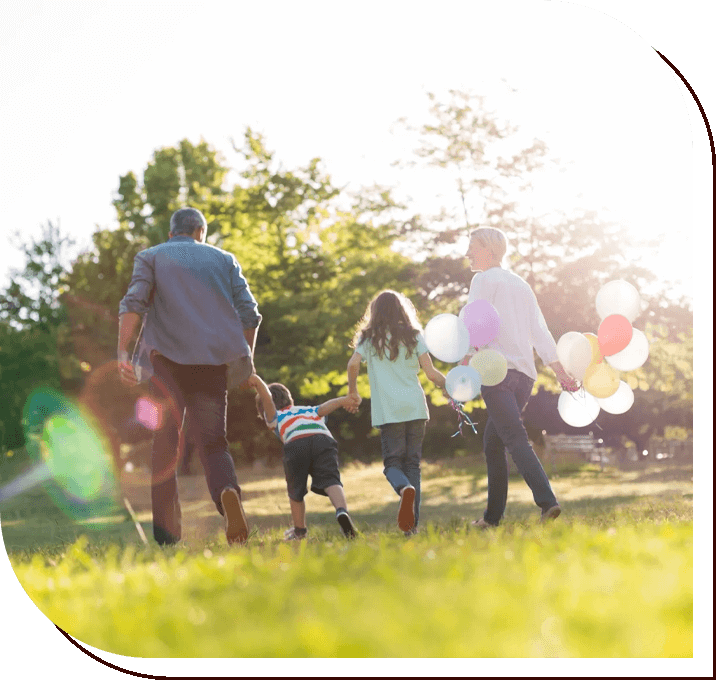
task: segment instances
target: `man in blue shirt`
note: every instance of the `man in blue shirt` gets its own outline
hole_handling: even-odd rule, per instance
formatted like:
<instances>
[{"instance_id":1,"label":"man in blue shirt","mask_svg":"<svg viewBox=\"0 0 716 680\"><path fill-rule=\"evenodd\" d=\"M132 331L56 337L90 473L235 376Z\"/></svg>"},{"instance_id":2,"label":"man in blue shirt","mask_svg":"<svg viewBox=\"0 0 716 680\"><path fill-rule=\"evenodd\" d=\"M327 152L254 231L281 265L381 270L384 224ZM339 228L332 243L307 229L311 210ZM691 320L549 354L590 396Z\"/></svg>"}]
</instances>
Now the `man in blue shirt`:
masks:
<instances>
[{"instance_id":1,"label":"man in blue shirt","mask_svg":"<svg viewBox=\"0 0 716 680\"><path fill-rule=\"evenodd\" d=\"M202 212L192 208L182 208L171 215L169 241L137 253L131 281L119 309L118 359L120 376L126 385L137 384L128 348L144 317L143 343L149 348L153 373L149 385L154 416L145 419L154 430L152 450L152 501L154 538L161 545L176 543L181 537L181 514L177 485L177 466L184 430L192 440L203 465L209 490L218 510L225 518L227 539L230 544L248 540L248 526L243 509L234 463L229 452L226 436L227 377L229 363L238 370L238 382L245 382L254 371L253 358L256 331L262 318L239 264L232 254L205 243L207 224Z\"/></svg>"}]
</instances>

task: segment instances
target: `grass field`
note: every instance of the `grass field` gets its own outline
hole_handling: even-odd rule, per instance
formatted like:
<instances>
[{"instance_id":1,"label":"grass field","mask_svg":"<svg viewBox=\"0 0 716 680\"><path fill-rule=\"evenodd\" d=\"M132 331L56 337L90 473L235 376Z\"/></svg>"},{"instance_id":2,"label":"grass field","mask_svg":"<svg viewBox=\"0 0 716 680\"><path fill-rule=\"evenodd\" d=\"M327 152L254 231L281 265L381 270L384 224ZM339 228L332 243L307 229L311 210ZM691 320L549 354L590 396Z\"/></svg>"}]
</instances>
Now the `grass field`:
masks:
<instances>
[{"instance_id":1,"label":"grass field","mask_svg":"<svg viewBox=\"0 0 716 680\"><path fill-rule=\"evenodd\" d=\"M12 565L27 594L50 619L80 641L117 654L151 657L692 657L693 565L693 485L691 467L648 468L630 472L586 467L551 477L565 512L556 522L541 526L529 491L521 478L512 478L507 516L499 529L485 533L471 528L470 521L481 514L486 496L485 468L470 458L424 466L420 534L407 540L395 525L397 498L383 477L380 465L347 467L342 474L350 509L363 536L349 543L340 534L327 498L308 496L309 540L285 545L281 539L289 520L283 478L267 473L240 473L252 535L248 547L226 547L220 521L200 478L180 478L186 541L169 549L142 545L133 523L118 515L82 525L71 523L39 488L0 506L3 536ZM134 473L123 478L123 489L150 536L147 474Z\"/></svg>"}]
</instances>

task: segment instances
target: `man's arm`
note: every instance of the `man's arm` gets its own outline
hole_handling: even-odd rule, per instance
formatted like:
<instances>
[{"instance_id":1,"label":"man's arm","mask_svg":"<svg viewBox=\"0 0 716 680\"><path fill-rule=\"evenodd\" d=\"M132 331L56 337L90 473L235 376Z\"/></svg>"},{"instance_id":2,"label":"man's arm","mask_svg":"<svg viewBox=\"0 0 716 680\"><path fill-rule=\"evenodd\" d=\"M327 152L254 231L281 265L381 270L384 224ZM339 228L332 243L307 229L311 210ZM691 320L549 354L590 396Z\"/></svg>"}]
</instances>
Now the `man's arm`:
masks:
<instances>
[{"instance_id":1,"label":"man's arm","mask_svg":"<svg viewBox=\"0 0 716 680\"><path fill-rule=\"evenodd\" d=\"M238 313L242 323L245 337L253 355L255 343L256 331L263 317L258 313L258 305L243 274L240 266L237 260L232 256L233 260L233 267L231 273L232 296L233 304Z\"/></svg>"},{"instance_id":2,"label":"man's arm","mask_svg":"<svg viewBox=\"0 0 716 680\"><path fill-rule=\"evenodd\" d=\"M141 316L135 312L126 312L119 316L119 322L118 345L117 349L118 357L127 356L129 352L128 349L132 339L136 336L137 330L141 321Z\"/></svg>"},{"instance_id":3,"label":"man's arm","mask_svg":"<svg viewBox=\"0 0 716 680\"><path fill-rule=\"evenodd\" d=\"M118 368L123 382L131 385L137 383L136 376L130 361L129 350L130 343L136 335L143 315L147 313L154 288L154 274L153 263L145 250L135 255L132 277L127 291L119 306L118 355Z\"/></svg>"},{"instance_id":4,"label":"man's arm","mask_svg":"<svg viewBox=\"0 0 716 680\"><path fill-rule=\"evenodd\" d=\"M250 349L252 360L254 355L255 347L256 335L258 327L253 328L244 328L244 336Z\"/></svg>"},{"instance_id":5,"label":"man's arm","mask_svg":"<svg viewBox=\"0 0 716 680\"><path fill-rule=\"evenodd\" d=\"M137 383L136 377L128 350L130 343L135 336L141 321L141 316L135 312L125 312L119 316L119 324L117 354L118 358L118 369L122 380L125 384L132 385Z\"/></svg>"}]
</instances>

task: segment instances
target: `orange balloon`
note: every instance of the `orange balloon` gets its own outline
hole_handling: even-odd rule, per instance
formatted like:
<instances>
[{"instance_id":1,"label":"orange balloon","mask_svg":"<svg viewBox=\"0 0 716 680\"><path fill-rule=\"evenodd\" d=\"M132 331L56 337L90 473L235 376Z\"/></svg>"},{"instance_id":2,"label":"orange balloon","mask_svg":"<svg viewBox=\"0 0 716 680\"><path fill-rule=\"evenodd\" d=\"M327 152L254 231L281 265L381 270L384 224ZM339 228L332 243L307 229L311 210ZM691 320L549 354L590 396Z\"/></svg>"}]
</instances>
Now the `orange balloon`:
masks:
<instances>
[{"instance_id":1,"label":"orange balloon","mask_svg":"<svg viewBox=\"0 0 716 680\"><path fill-rule=\"evenodd\" d=\"M600 351L598 338L596 334L590 333L582 333L587 339L590 343L592 352L592 358L590 364L591 365L600 363L602 361L603 357Z\"/></svg>"},{"instance_id":2,"label":"orange balloon","mask_svg":"<svg viewBox=\"0 0 716 680\"><path fill-rule=\"evenodd\" d=\"M619 352L626 348L631 340L633 333L633 327L627 318L618 314L613 314L605 318L601 323L598 330L598 336L599 350L603 356L610 356Z\"/></svg>"}]
</instances>

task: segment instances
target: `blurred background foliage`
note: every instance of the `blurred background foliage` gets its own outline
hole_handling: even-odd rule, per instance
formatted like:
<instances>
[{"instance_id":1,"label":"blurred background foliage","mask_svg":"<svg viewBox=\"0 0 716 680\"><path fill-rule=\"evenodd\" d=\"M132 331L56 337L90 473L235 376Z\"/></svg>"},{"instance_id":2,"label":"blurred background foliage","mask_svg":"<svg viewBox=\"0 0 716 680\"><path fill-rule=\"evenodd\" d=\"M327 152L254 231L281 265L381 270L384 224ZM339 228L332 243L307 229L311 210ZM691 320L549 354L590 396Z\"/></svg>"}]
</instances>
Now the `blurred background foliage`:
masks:
<instances>
[{"instance_id":1,"label":"blurred background foliage","mask_svg":"<svg viewBox=\"0 0 716 680\"><path fill-rule=\"evenodd\" d=\"M489 109L483 97L456 91L443 103L431 96L427 123L414 127L401 121L415 136L414 156L396 162L442 169L454 180L459 209L445 207L436 215L417 214L394 198L392 189L373 185L352 193L334 185L319 157L289 170L261 135L247 127L230 162L205 141L182 140L175 146L156 149L140 176L132 172L120 176L114 201L117 224L95 231L92 248L67 262L68 237L57 223L48 222L39 237L26 241L18 234L25 260L8 287L0 293L0 469L16 464L25 440L21 414L28 395L42 384L58 388L96 413L115 445L146 442L151 435L134 420L134 404L144 388L127 389L119 383L114 367L118 306L130 281L135 253L167 239L171 214L182 205L201 209L208 221L208 242L236 254L264 318L258 334L255 365L265 381L286 383L297 402L317 403L346 392L346 367L356 326L372 296L386 287L401 291L413 300L423 325L438 312L457 313L465 303L472 274L458 247L476 225L499 226L510 240L509 267L532 285L555 340L567 331L596 332L598 321L594 302L601 285L617 277L629 281L641 292L645 308L635 323L652 342L648 364L626 377L636 392L635 405L622 417L602 413L596 421L606 442L632 441L641 451L652 437L691 431L693 403L693 314L690 299L675 299L647 264L658 243L626 241L624 226L604 220L594 210L537 214L528 206L533 176L552 159L539 139L522 148L514 143L516 128ZM229 437L237 463L280 458L280 445L256 418L252 392L236 390L229 397ZM425 384L432 404L424 456L447 457L459 449L481 450L482 442L471 433L453 438L458 418L439 392ZM328 418L344 460L379 457L379 443L371 424L367 399L357 416L339 410ZM546 432L582 432L564 424L556 413L557 382L537 361L540 373L525 420L535 442ZM480 399L466 406L481 432L487 417ZM370 396L365 370L359 382L363 396ZM477 195L480 199L481 214L467 214ZM435 363L446 372L452 366Z\"/></svg>"}]
</instances>

